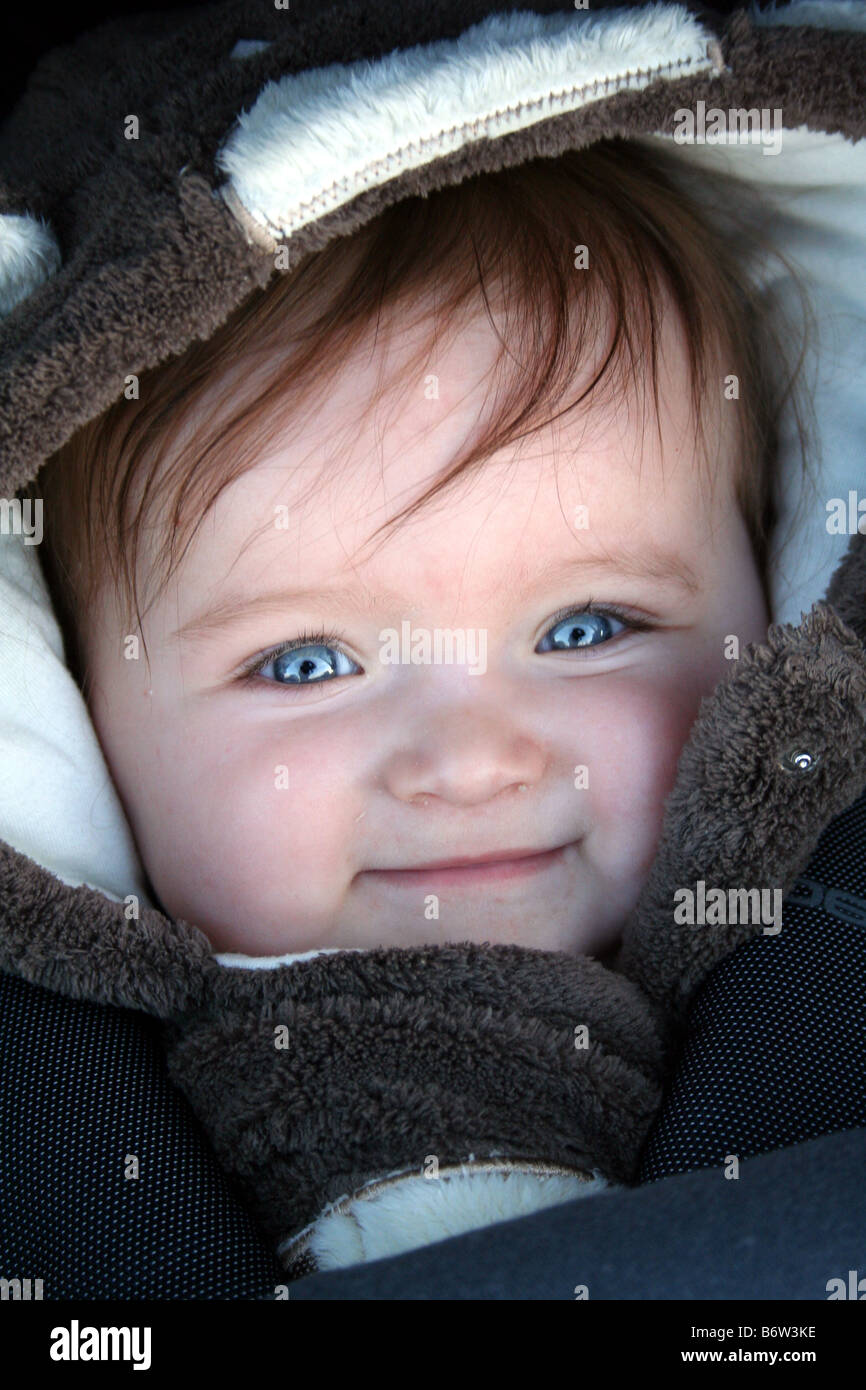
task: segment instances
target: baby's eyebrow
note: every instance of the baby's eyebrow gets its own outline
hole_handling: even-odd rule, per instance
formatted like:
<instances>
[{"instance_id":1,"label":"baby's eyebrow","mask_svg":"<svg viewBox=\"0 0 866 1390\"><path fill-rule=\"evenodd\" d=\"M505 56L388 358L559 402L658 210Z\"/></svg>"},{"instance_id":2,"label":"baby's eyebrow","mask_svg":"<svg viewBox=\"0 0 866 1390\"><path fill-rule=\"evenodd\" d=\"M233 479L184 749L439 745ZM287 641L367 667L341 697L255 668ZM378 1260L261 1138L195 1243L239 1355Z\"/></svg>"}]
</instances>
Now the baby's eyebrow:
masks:
<instances>
[{"instance_id":1,"label":"baby's eyebrow","mask_svg":"<svg viewBox=\"0 0 866 1390\"><path fill-rule=\"evenodd\" d=\"M374 594L367 588L357 592L344 588L319 586L307 588L285 588L252 596L227 596L174 631L170 636L179 642L192 641L224 630L238 622L256 615L277 614L301 607L325 607L333 614L367 614L379 611L409 617L417 611L417 605L407 605L406 595L383 589ZM600 580L624 576L678 587L693 596L701 591L701 584L694 571L682 557L668 550L644 543L640 552L588 554L568 558L562 563L549 562L532 568L532 588L524 596L529 597L552 583L570 579L584 580L588 573ZM509 594L527 577L525 567L516 585L513 579L508 587Z\"/></svg>"},{"instance_id":2,"label":"baby's eyebrow","mask_svg":"<svg viewBox=\"0 0 866 1390\"><path fill-rule=\"evenodd\" d=\"M404 596L382 589L377 596L366 591L359 593L335 587L317 586L306 588L284 588L249 597L241 596L227 597L176 629L170 636L179 641L193 640L225 629L238 622L253 616L283 612L294 608L323 606L333 613L354 613L358 614L397 609L407 614L411 611Z\"/></svg>"},{"instance_id":3,"label":"baby's eyebrow","mask_svg":"<svg viewBox=\"0 0 866 1390\"><path fill-rule=\"evenodd\" d=\"M677 552L656 545L641 538L638 550L625 550L602 552L596 555L586 553L566 559L561 565L551 562L533 569L533 591L551 582L571 578L583 580L588 574L606 579L615 579L620 576L677 586L693 596L701 592L702 584L694 569Z\"/></svg>"}]
</instances>

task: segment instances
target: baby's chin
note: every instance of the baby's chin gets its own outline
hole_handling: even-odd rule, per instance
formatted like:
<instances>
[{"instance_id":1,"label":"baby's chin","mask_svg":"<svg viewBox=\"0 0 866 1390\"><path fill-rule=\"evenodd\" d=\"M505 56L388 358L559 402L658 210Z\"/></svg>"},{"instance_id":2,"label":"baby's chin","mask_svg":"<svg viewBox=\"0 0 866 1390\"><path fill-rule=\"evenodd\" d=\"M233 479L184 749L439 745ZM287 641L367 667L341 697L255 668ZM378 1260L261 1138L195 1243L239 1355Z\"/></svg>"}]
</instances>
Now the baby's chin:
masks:
<instances>
[{"instance_id":1,"label":"baby's chin","mask_svg":"<svg viewBox=\"0 0 866 1390\"><path fill-rule=\"evenodd\" d=\"M581 911L569 894L560 892L555 906L534 893L521 901L492 903L481 896L475 912L464 901L457 910L453 901L441 918L425 919L421 913L394 912L391 904L359 912L357 908L340 922L273 923L271 929L262 929L267 916L261 904L252 906L243 921L213 912L213 903L199 916L187 904L182 912L173 911L152 891L154 907L171 921L187 923L206 936L213 952L265 958L301 955L316 951L404 949L468 944L513 946L592 959L612 968L618 955L626 922L622 915L627 902L620 902L617 919L600 920L596 903L587 902Z\"/></svg>"},{"instance_id":2,"label":"baby's chin","mask_svg":"<svg viewBox=\"0 0 866 1390\"><path fill-rule=\"evenodd\" d=\"M251 940L249 933L225 925L203 924L189 917L177 917L162 912L171 922L183 922L203 933L215 954L236 954L250 957L272 958L307 954L314 951L405 949L467 945L509 946L596 959L603 964L612 966L618 953L622 935L619 931L612 940L608 933L602 942L577 939L572 935L522 930L506 931L494 928L451 929L446 931L399 932L326 934L317 938L280 936L270 940Z\"/></svg>"}]
</instances>

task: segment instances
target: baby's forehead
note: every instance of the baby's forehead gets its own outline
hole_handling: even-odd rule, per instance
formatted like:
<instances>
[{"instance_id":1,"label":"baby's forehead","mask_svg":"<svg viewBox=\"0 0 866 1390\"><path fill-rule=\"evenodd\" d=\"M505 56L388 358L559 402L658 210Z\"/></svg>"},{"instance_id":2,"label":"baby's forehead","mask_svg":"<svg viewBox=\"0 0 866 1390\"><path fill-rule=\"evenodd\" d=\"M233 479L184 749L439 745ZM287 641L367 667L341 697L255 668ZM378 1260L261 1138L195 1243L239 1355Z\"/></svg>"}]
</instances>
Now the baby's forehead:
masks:
<instances>
[{"instance_id":1,"label":"baby's forehead","mask_svg":"<svg viewBox=\"0 0 866 1390\"><path fill-rule=\"evenodd\" d=\"M488 460L475 475L458 479L450 491L370 544L371 535L389 521L397 504L406 500L398 485L406 476L392 460L393 482L380 495L358 468L319 481L313 492L285 492L266 469L235 499L221 498L226 513L191 552L180 580L186 617L204 596L217 600L274 594L274 613L281 604L316 611L370 613L411 618L415 608L434 606L445 611L464 600L480 620L556 585L581 587L627 577L633 585L660 581L696 590L707 547L703 543L712 519L699 519L694 488L659 488L618 455L614 442L605 441L605 450L594 452L595 469L567 454L553 457L550 443L515 464L513 457Z\"/></svg>"},{"instance_id":2,"label":"baby's forehead","mask_svg":"<svg viewBox=\"0 0 866 1390\"><path fill-rule=\"evenodd\" d=\"M368 332L329 377L308 382L258 459L223 490L196 542L201 582L231 571L251 576L274 565L305 575L344 569L347 556L363 555L372 538L408 505L445 479L443 489L386 537L386 550L400 564L417 549L449 573L468 556L522 554L523 544L548 551L573 544L583 551L649 543L663 533L674 552L692 550L707 513L732 504L733 488L715 486L733 473L734 421L719 415L715 467L707 479L694 449L687 353L677 318L665 314L660 356L658 415L650 377L612 377L579 401L599 367L592 354L567 398L514 439L449 482L446 477L498 410L492 371L502 345L486 317L476 314L432 345L423 319L406 327L393 319L375 341ZM229 405L225 380L201 410ZM258 379L237 367L234 377L253 393ZM419 344L427 350L426 360L413 360Z\"/></svg>"}]
</instances>

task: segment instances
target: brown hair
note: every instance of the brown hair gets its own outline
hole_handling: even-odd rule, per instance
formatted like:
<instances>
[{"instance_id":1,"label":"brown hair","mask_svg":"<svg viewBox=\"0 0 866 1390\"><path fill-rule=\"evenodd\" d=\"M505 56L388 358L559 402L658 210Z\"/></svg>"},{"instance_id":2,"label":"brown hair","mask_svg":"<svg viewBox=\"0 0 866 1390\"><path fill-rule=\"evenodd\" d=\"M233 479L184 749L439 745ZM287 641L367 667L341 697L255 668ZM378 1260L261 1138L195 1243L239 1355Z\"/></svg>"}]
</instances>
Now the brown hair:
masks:
<instances>
[{"instance_id":1,"label":"brown hair","mask_svg":"<svg viewBox=\"0 0 866 1390\"><path fill-rule=\"evenodd\" d=\"M87 680L79 624L104 583L114 583L129 621L142 622L138 578L142 528L158 503L165 538L152 566L158 598L219 494L261 457L262 446L288 427L300 398L339 372L347 354L386 306L436 297L435 321L453 325L463 306L477 307L479 295L493 323L489 288L496 284L507 321L518 327L501 340L509 390L484 431L425 493L379 529L385 531L423 506L455 477L576 406L607 381L614 390L641 381L647 344L658 420L657 358L662 290L666 288L684 327L689 366L697 467L714 472L704 426L708 401L721 401L725 376L739 377L737 496L769 600L765 560L776 513L773 487L778 415L801 362L781 393L769 363L786 355L767 327L767 313L747 272L751 244L745 225L724 234L680 185L672 152L640 142L608 139L552 159L538 159L392 204L351 236L337 237L249 296L216 333L142 375L136 401L123 397L53 454L23 494L42 497L47 521L41 559L65 638L70 668L84 690ZM604 310L612 310L613 335L588 386L572 403L549 417L543 409L560 403L585 360ZM231 410L214 409L207 428L189 428L192 413L224 378ZM575 269L578 245L589 248L588 269ZM241 362L266 364L265 375L237 370ZM167 467L166 458L182 432L186 443ZM726 175L712 175L716 188L724 191ZM732 211L730 188L718 201ZM804 428L796 410L805 464Z\"/></svg>"}]
</instances>

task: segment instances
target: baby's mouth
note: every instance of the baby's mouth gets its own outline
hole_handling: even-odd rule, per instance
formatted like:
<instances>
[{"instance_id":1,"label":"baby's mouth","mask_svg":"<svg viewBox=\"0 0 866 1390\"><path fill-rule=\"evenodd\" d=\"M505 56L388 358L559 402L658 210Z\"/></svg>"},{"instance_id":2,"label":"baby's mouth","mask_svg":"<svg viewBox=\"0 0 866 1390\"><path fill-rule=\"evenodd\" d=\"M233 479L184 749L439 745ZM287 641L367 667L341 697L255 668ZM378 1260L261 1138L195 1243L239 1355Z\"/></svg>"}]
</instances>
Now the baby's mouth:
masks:
<instances>
[{"instance_id":1,"label":"baby's mouth","mask_svg":"<svg viewBox=\"0 0 866 1390\"><path fill-rule=\"evenodd\" d=\"M574 841L545 851L521 850L504 850L473 858L458 858L432 862L422 866L404 869L380 869L365 871L372 877L397 887L418 888L422 884L463 887L530 878L562 862L568 851L577 849Z\"/></svg>"}]
</instances>

